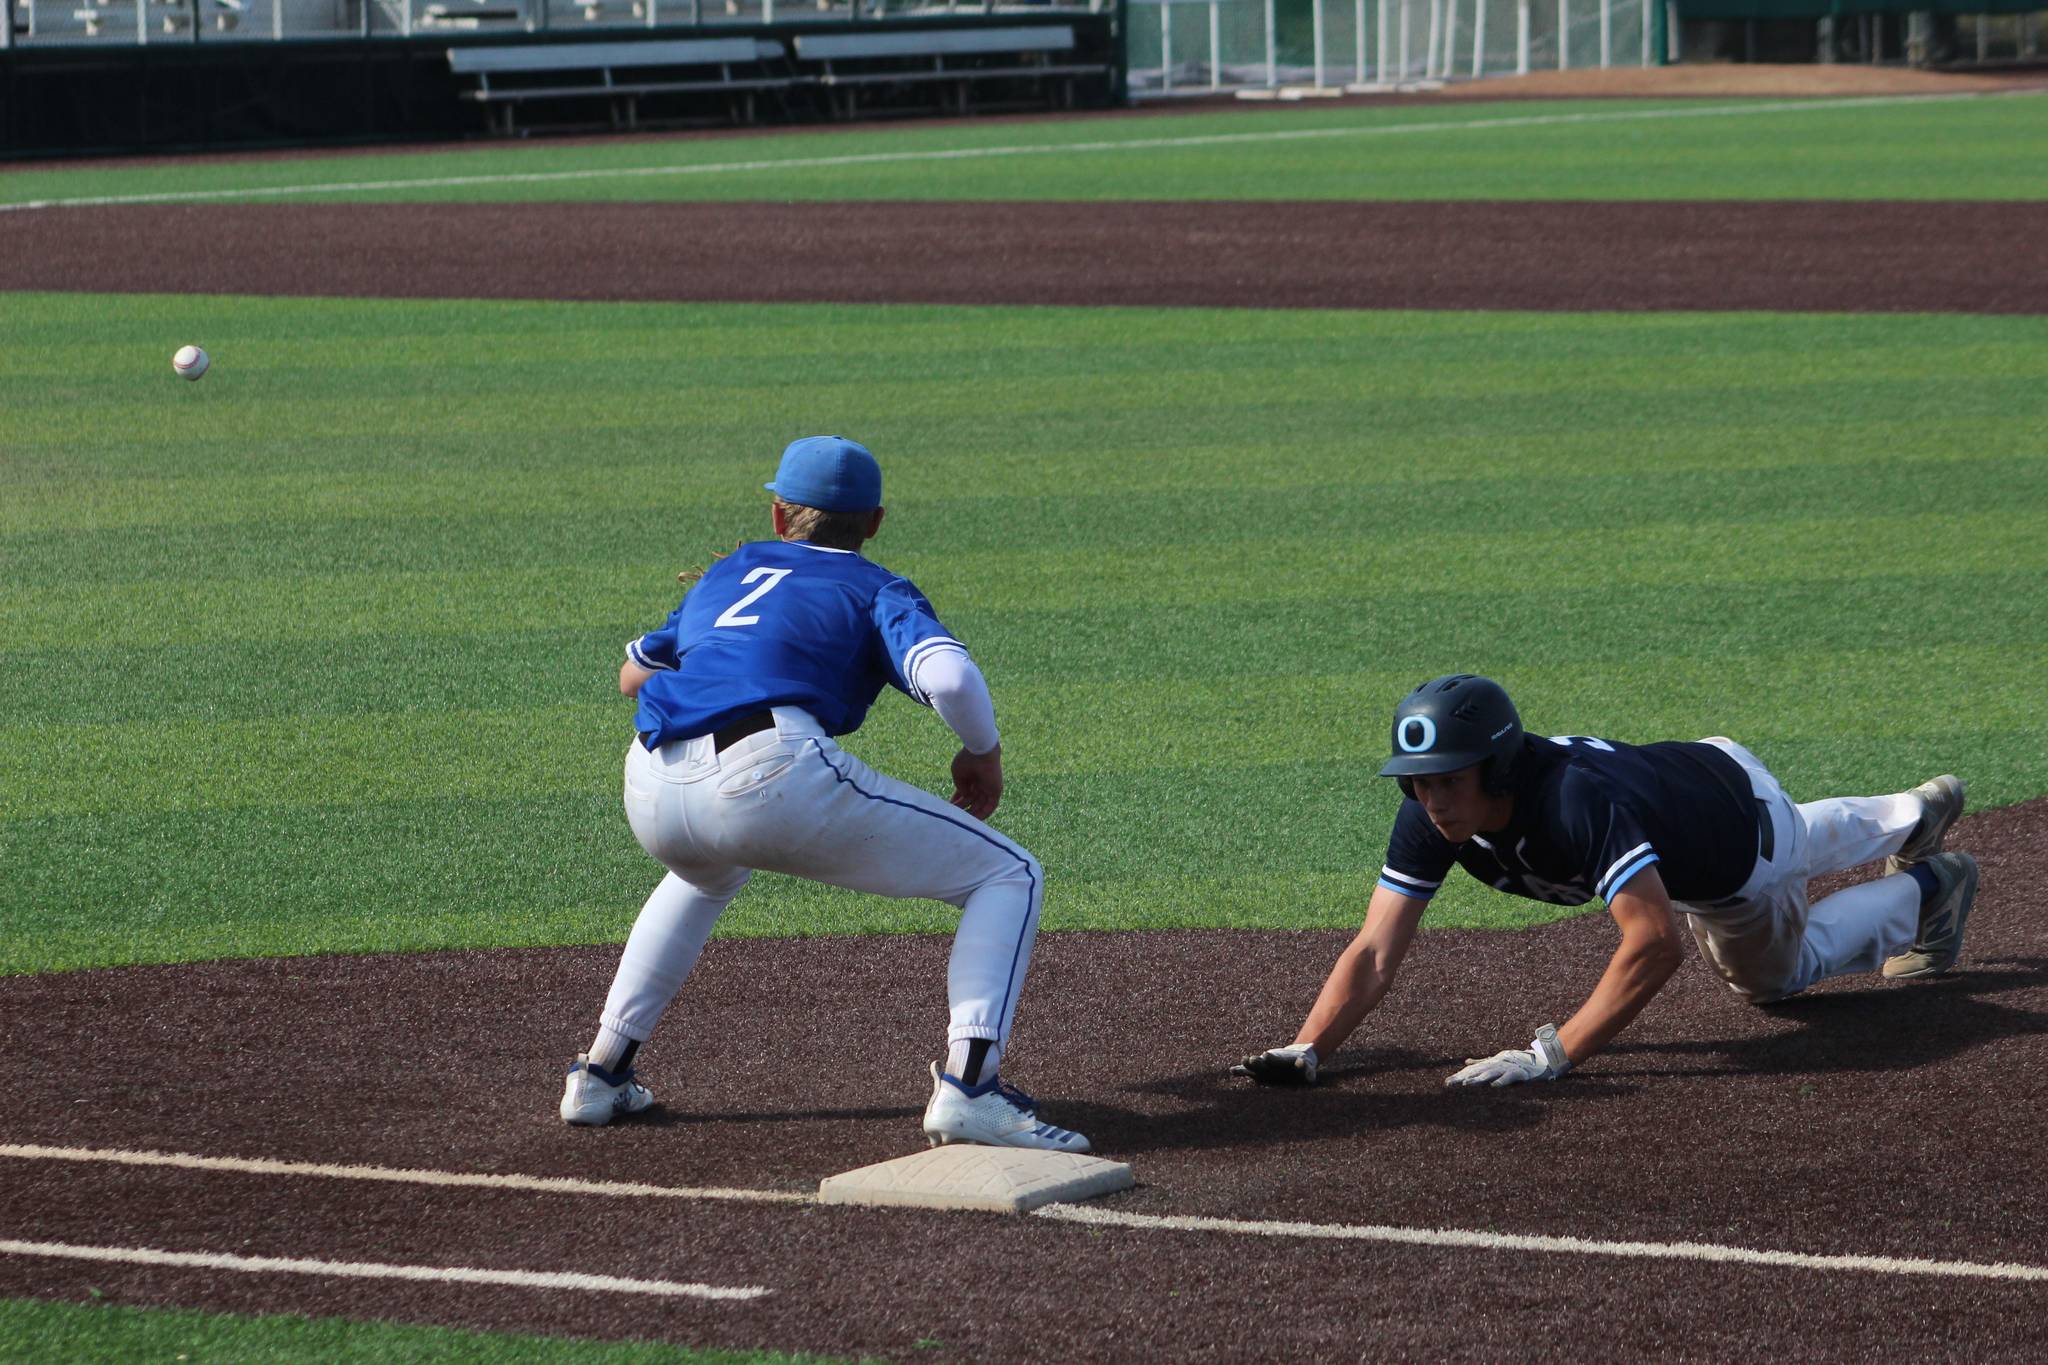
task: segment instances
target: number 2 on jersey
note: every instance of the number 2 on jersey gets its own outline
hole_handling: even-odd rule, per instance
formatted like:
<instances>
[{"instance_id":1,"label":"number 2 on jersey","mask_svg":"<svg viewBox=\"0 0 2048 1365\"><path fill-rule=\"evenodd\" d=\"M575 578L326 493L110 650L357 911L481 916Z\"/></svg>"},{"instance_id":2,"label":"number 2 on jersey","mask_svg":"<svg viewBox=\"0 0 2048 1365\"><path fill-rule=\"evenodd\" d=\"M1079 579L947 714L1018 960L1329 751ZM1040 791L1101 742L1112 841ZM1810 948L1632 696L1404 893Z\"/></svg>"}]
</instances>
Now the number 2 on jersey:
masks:
<instances>
[{"instance_id":1,"label":"number 2 on jersey","mask_svg":"<svg viewBox=\"0 0 2048 1365\"><path fill-rule=\"evenodd\" d=\"M761 567L748 572L742 580L743 586L765 578L760 586L737 601L715 620L714 627L745 626L759 623L760 615L741 615L742 610L771 591L792 570Z\"/></svg>"}]
</instances>

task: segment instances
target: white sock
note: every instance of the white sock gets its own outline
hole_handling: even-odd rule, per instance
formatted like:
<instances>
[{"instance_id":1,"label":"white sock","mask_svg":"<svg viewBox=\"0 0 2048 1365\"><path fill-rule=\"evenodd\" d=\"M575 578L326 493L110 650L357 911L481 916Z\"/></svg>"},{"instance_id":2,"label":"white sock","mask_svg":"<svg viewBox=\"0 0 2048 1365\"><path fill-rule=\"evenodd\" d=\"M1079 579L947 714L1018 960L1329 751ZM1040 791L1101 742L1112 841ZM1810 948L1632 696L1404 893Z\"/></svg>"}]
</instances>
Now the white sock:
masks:
<instances>
[{"instance_id":1,"label":"white sock","mask_svg":"<svg viewBox=\"0 0 2048 1365\"><path fill-rule=\"evenodd\" d=\"M945 1072L969 1086L978 1085L996 1075L1002 1049L1000 1044L992 1040L960 1039L949 1043ZM977 1073L972 1076L967 1075L971 1054L978 1044L985 1044L986 1050Z\"/></svg>"},{"instance_id":2,"label":"white sock","mask_svg":"<svg viewBox=\"0 0 2048 1365\"><path fill-rule=\"evenodd\" d=\"M650 1036L698 959L718 917L746 883L750 874L742 868L720 878L707 890L668 872L647 898L627 940L600 1017L600 1030L588 1053L593 1064L613 1073L628 1064L635 1031L641 1041Z\"/></svg>"},{"instance_id":3,"label":"white sock","mask_svg":"<svg viewBox=\"0 0 2048 1365\"><path fill-rule=\"evenodd\" d=\"M602 1023L597 1036L590 1049L589 1057L592 1064L609 1072L616 1072L620 1067L631 1045L636 1041L609 1023Z\"/></svg>"}]
</instances>

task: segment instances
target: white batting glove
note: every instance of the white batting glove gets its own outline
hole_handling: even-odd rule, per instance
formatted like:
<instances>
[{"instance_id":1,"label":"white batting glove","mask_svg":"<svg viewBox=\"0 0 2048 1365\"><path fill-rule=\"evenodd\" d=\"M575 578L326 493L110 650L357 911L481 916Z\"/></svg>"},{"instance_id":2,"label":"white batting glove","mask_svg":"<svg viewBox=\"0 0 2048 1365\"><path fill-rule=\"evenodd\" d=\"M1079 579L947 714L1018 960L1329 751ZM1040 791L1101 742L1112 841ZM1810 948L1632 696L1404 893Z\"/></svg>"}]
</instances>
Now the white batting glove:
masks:
<instances>
[{"instance_id":1,"label":"white batting glove","mask_svg":"<svg viewBox=\"0 0 2048 1365\"><path fill-rule=\"evenodd\" d=\"M1446 1079L1446 1086L1490 1085L1498 1087L1540 1080L1556 1079L1569 1071L1571 1064L1559 1040L1554 1026L1545 1025L1538 1032L1529 1049L1509 1049L1485 1059L1469 1059L1465 1067Z\"/></svg>"}]
</instances>

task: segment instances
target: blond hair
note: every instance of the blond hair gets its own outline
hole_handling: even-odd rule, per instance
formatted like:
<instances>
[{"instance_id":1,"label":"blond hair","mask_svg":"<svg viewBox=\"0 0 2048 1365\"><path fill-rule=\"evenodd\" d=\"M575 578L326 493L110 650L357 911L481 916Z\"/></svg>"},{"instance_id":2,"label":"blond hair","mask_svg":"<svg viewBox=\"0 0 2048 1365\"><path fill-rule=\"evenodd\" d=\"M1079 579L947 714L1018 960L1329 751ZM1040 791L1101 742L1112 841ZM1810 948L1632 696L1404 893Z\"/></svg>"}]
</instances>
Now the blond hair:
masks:
<instances>
[{"instance_id":1,"label":"blond hair","mask_svg":"<svg viewBox=\"0 0 2048 1365\"><path fill-rule=\"evenodd\" d=\"M774 504L786 510L787 540L807 542L831 548L857 552L866 541L873 511L851 512L834 512L789 502L777 497ZM731 551L717 551L712 554L708 563L687 568L676 575L678 583L691 584L704 575L710 565ZM743 541L735 544L734 551L745 545Z\"/></svg>"},{"instance_id":2,"label":"blond hair","mask_svg":"<svg viewBox=\"0 0 2048 1365\"><path fill-rule=\"evenodd\" d=\"M867 539L873 511L835 512L786 501L778 496L774 503L786 511L786 540L807 542L835 549L858 551Z\"/></svg>"}]
</instances>

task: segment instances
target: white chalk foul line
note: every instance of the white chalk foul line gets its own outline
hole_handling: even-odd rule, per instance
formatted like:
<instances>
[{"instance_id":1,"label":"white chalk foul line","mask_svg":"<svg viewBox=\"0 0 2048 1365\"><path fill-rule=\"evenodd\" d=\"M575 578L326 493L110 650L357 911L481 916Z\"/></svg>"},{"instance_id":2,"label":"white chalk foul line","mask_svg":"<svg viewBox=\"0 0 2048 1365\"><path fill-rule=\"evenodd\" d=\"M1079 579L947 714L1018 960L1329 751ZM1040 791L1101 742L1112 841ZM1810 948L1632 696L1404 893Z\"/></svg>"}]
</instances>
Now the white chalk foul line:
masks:
<instances>
[{"instance_id":1,"label":"white chalk foul line","mask_svg":"<svg viewBox=\"0 0 2048 1365\"><path fill-rule=\"evenodd\" d=\"M1329 1224L1128 1213L1093 1206L1054 1204L1035 1211L1035 1216L1055 1221L1166 1232L1208 1232L1281 1238L1365 1241L1436 1248L1537 1252L1842 1271L2048 1282L2048 1266L1784 1252L1704 1243L1623 1242L1564 1237L1370 1225ZM782 1204L809 1204L814 1198L805 1193L720 1187L677 1187L556 1177L472 1173L218 1157L148 1151L0 1144L0 1157L147 1166L236 1173L361 1180L448 1187L477 1187L620 1197L693 1199Z\"/></svg>"},{"instance_id":2,"label":"white chalk foul line","mask_svg":"<svg viewBox=\"0 0 2048 1365\"><path fill-rule=\"evenodd\" d=\"M1818 111L2038 95L2042 90L2028 90L1790 100L1647 110L1604 111L1336 128L1288 129L1253 132L877 153L545 172L507 173L49 199L0 204L0 213L57 208L181 203L511 184L553 184L595 180L687 176L779 170L1179 148L1617 122L1722 117L1769 113Z\"/></svg>"},{"instance_id":3,"label":"white chalk foul line","mask_svg":"<svg viewBox=\"0 0 2048 1365\"><path fill-rule=\"evenodd\" d=\"M1761 1250L1714 1244L1605 1241L1578 1238L1368 1225L1339 1225L1126 1213L1078 1205L1054 1204L1035 1211L1036 1216L1056 1221L1157 1231L1210 1232L1283 1238L1353 1240L1427 1247L1537 1252L1838 1271L2048 1282L2048 1267L2011 1263L1988 1263L1848 1255L1827 1255Z\"/></svg>"},{"instance_id":4,"label":"white chalk foul line","mask_svg":"<svg viewBox=\"0 0 2048 1365\"><path fill-rule=\"evenodd\" d=\"M281 1273L350 1278L476 1284L740 1301L759 1298L772 1291L760 1286L723 1287L697 1283L649 1280L576 1272L548 1272L350 1262L169 1251L147 1248L93 1246L0 1239L0 1254L84 1260L96 1262L221 1270L251 1273Z\"/></svg>"},{"instance_id":5,"label":"white chalk foul line","mask_svg":"<svg viewBox=\"0 0 2048 1365\"><path fill-rule=\"evenodd\" d=\"M27 1144L0 1144L0 1157L122 1164L250 1174L357 1180L449 1187L472 1187L586 1195L773 1203L807 1203L813 1198L806 1193L717 1187L680 1187L559 1177L424 1170L361 1165L336 1165L264 1159L215 1157L138 1150L53 1147Z\"/></svg>"}]
</instances>

